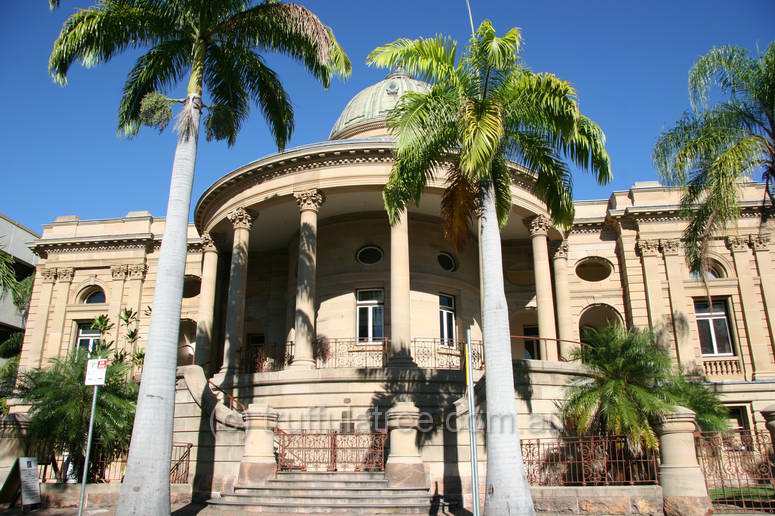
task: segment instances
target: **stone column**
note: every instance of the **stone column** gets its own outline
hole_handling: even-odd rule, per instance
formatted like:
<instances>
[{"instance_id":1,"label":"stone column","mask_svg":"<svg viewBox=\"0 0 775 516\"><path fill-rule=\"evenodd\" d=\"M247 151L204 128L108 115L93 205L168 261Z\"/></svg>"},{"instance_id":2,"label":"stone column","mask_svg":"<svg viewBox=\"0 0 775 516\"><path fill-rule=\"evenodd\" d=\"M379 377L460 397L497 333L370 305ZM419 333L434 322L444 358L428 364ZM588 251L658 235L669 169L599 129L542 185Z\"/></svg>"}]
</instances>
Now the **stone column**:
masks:
<instances>
[{"instance_id":1,"label":"stone column","mask_svg":"<svg viewBox=\"0 0 775 516\"><path fill-rule=\"evenodd\" d=\"M409 354L411 339L410 282L410 264L408 214L405 209L400 215L395 224L391 226L390 255L390 316L391 320L390 345L390 360L398 363L411 361Z\"/></svg>"},{"instance_id":2,"label":"stone column","mask_svg":"<svg viewBox=\"0 0 775 516\"><path fill-rule=\"evenodd\" d=\"M47 340L42 357L43 364L45 365L47 359L63 356L67 350L67 345L64 350L62 344L67 304L68 306L70 289L74 273L74 268L57 268L57 279L55 287L55 303L50 328L48 332Z\"/></svg>"},{"instance_id":3,"label":"stone column","mask_svg":"<svg viewBox=\"0 0 775 516\"><path fill-rule=\"evenodd\" d=\"M686 295L684 287L685 275L685 258L680 240L660 240L660 248L664 256L671 310L672 329L676 343L676 350L679 362L685 372L691 374L697 371L702 371L701 353L695 346L689 337L689 317L687 311L687 304L689 300Z\"/></svg>"},{"instance_id":4,"label":"stone column","mask_svg":"<svg viewBox=\"0 0 775 516\"><path fill-rule=\"evenodd\" d=\"M319 210L325 200L323 193L319 190L314 189L306 191L295 193L295 198L300 210L300 220L299 251L297 265L297 271L295 320L295 347L292 368L311 369L316 367L313 348L315 337L316 312L315 308L316 294L317 219Z\"/></svg>"},{"instance_id":5,"label":"stone column","mask_svg":"<svg viewBox=\"0 0 775 516\"><path fill-rule=\"evenodd\" d=\"M50 306L56 275L56 269L51 267L37 267L35 283L41 282L40 292L37 304L31 306L26 326L31 330L31 338L29 346L25 344L22 348L22 355L20 361L20 369L27 369L40 367L42 363L43 350L47 333Z\"/></svg>"},{"instance_id":6,"label":"stone column","mask_svg":"<svg viewBox=\"0 0 775 516\"><path fill-rule=\"evenodd\" d=\"M571 341L578 341L573 330L573 321L571 316L569 287L568 282L568 243L565 239L559 245L554 252L553 263L555 281L556 303L556 311L558 320L560 359L564 361L569 361L574 350L578 348L578 345Z\"/></svg>"},{"instance_id":7,"label":"stone column","mask_svg":"<svg viewBox=\"0 0 775 516\"><path fill-rule=\"evenodd\" d=\"M708 495L704 476L697 460L694 439L696 424L695 413L685 407L676 406L674 411L663 419L657 429L660 439L660 447L661 461L659 473L664 500L664 516L704 516L711 513L711 503Z\"/></svg>"},{"instance_id":8,"label":"stone column","mask_svg":"<svg viewBox=\"0 0 775 516\"><path fill-rule=\"evenodd\" d=\"M753 277L751 270L753 265L747 238L735 237L727 237L727 246L732 252L738 280L738 286L748 341L750 347L754 380L769 379L775 378L775 372L770 354L772 348L769 336L765 334L757 297L759 290L755 288Z\"/></svg>"},{"instance_id":9,"label":"stone column","mask_svg":"<svg viewBox=\"0 0 775 516\"><path fill-rule=\"evenodd\" d=\"M547 234L550 226L550 220L544 216L537 216L526 220L526 224L531 234L535 283L539 333L542 360L557 361L558 357L553 300L551 274L549 263Z\"/></svg>"},{"instance_id":10,"label":"stone column","mask_svg":"<svg viewBox=\"0 0 775 516\"><path fill-rule=\"evenodd\" d=\"M202 247L202 263L197 326L194 363L212 371L212 367L205 367L210 359L213 328L215 299L217 284L218 253L214 241L206 231L201 237Z\"/></svg>"},{"instance_id":11,"label":"stone column","mask_svg":"<svg viewBox=\"0 0 775 516\"><path fill-rule=\"evenodd\" d=\"M109 296L109 306L108 315L114 326L110 331L109 338L114 341L117 347L119 344L119 337L122 332L120 330L121 326L120 317L121 309L123 301L123 296L125 281L128 273L128 269L126 265L115 265L111 267L111 275L112 279Z\"/></svg>"},{"instance_id":12,"label":"stone column","mask_svg":"<svg viewBox=\"0 0 775 516\"><path fill-rule=\"evenodd\" d=\"M760 412L765 420L765 425L770 434L771 440L771 445L775 445L775 403L767 406L763 409Z\"/></svg>"},{"instance_id":13,"label":"stone column","mask_svg":"<svg viewBox=\"0 0 775 516\"><path fill-rule=\"evenodd\" d=\"M244 414L245 424L245 435L243 456L240 465L237 483L241 486L248 486L263 485L267 479L275 475L277 468L277 463L274 450L274 432L277 426L278 414L266 403L251 403Z\"/></svg>"},{"instance_id":14,"label":"stone column","mask_svg":"<svg viewBox=\"0 0 775 516\"><path fill-rule=\"evenodd\" d=\"M253 218L252 214L240 206L226 216L233 225L234 231L227 300L223 361L221 372L225 374L234 374L238 369L239 354L244 336L245 294L247 278L249 233Z\"/></svg>"},{"instance_id":15,"label":"stone column","mask_svg":"<svg viewBox=\"0 0 775 516\"><path fill-rule=\"evenodd\" d=\"M769 326L769 335L775 335L775 270L770 249L770 239L769 235L751 235L750 240L750 245L755 257L759 277L762 296L764 303L767 322Z\"/></svg>"},{"instance_id":16,"label":"stone column","mask_svg":"<svg viewBox=\"0 0 775 516\"><path fill-rule=\"evenodd\" d=\"M647 308L650 327L655 331L659 332L662 328L663 318L663 310L662 287L659 271L659 242L656 240L638 240L636 245L641 257L646 294Z\"/></svg>"},{"instance_id":17,"label":"stone column","mask_svg":"<svg viewBox=\"0 0 775 516\"><path fill-rule=\"evenodd\" d=\"M411 402L398 402L387 411L387 424L389 432L389 453L385 468L385 475L389 482L390 487L416 487L423 488L428 487L423 463L417 443L418 431L420 423L420 410Z\"/></svg>"}]
</instances>

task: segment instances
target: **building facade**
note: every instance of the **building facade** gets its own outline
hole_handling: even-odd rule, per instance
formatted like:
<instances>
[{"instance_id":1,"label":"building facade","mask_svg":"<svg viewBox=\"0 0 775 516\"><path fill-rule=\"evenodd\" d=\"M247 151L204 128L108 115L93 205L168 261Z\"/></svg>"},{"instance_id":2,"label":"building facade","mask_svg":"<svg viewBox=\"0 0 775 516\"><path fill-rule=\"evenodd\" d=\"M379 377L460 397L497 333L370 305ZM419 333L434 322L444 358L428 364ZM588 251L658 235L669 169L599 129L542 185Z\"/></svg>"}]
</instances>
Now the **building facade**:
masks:
<instances>
[{"instance_id":1,"label":"building facade","mask_svg":"<svg viewBox=\"0 0 775 516\"><path fill-rule=\"evenodd\" d=\"M174 441L194 443L192 479L203 490L228 489L236 480L243 460L244 422L227 417L235 406L224 390L244 404L263 403L278 411L281 430L372 428L392 405L409 400L430 416L434 426L421 443L422 464L428 477L441 491L467 458L465 438L450 432L439 422L465 411L459 400L465 389L461 343L470 335L477 378L484 374L486 359L481 352L479 257L475 233L462 249L454 249L443 237L439 215L445 171L437 170L422 199L391 227L383 209L382 191L393 165L393 143L385 128L385 114L405 90L422 90L426 85L402 75L393 75L354 96L336 123L327 141L259 159L221 177L199 197L190 231L179 345L180 367ZM705 281L689 273L680 241L685 222L679 215L680 191L651 182L638 183L603 200L577 202L574 226L566 236L551 225L544 204L532 192L533 174L515 167L510 220L502 231L504 277L510 317L520 429L523 437L553 436L561 427L555 407L569 381L585 373L582 365L569 360L584 327L616 323L655 330L680 367L703 376L731 408L735 425L745 428L762 427L760 408L775 402L775 270L769 238L774 222L761 222L763 184L740 184L742 214L734 227L711 242L712 267ZM163 220L141 211L117 219L85 221L72 216L55 219L31 247L39 257L21 363L23 367L38 367L95 337L89 321L105 313L115 322L123 308L139 312L140 348L147 337ZM112 337L119 347L127 345L117 324ZM220 411L207 409L206 397L220 399Z\"/></svg>"},{"instance_id":2,"label":"building facade","mask_svg":"<svg viewBox=\"0 0 775 516\"><path fill-rule=\"evenodd\" d=\"M19 281L29 277L34 271L37 261L37 256L30 250L29 245L39 238L38 234L0 213L0 251L4 252L12 257L14 270ZM0 343L15 332L24 331L25 315L14 303L12 297L7 293L0 292Z\"/></svg>"}]
</instances>

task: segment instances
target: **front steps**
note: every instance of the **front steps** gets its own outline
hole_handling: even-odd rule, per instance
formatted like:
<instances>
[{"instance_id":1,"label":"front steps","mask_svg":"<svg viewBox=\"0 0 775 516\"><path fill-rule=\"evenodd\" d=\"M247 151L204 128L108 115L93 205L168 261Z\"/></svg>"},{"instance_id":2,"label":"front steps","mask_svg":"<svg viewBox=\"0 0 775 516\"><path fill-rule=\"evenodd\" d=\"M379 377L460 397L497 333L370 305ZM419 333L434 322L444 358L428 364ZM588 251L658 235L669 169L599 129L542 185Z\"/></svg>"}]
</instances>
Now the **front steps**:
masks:
<instances>
[{"instance_id":1,"label":"front steps","mask_svg":"<svg viewBox=\"0 0 775 516\"><path fill-rule=\"evenodd\" d=\"M430 501L427 488L390 488L383 473L359 472L290 472L278 473L276 479L271 479L263 486L235 486L233 493L225 493L208 501L209 510L234 514L249 512L271 514L292 514L297 513L351 515L386 515L429 514Z\"/></svg>"}]
</instances>

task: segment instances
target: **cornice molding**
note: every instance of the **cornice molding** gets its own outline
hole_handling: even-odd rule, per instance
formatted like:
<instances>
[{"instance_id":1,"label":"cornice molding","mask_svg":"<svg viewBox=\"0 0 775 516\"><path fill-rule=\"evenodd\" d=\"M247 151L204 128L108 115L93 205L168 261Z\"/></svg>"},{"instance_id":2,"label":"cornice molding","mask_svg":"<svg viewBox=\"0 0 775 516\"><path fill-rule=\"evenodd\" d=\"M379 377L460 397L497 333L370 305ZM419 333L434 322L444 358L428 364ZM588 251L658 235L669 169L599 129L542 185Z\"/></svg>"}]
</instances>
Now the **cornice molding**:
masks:
<instances>
[{"instance_id":1,"label":"cornice molding","mask_svg":"<svg viewBox=\"0 0 775 516\"><path fill-rule=\"evenodd\" d=\"M119 235L50 239L40 239L32 243L29 247L36 255L42 258L47 258L50 253L74 253L84 251L110 251L130 249L143 249L147 252L161 248L161 237L148 233L130 235ZM197 240L188 240L188 252L198 252L201 248L201 242Z\"/></svg>"}]
</instances>

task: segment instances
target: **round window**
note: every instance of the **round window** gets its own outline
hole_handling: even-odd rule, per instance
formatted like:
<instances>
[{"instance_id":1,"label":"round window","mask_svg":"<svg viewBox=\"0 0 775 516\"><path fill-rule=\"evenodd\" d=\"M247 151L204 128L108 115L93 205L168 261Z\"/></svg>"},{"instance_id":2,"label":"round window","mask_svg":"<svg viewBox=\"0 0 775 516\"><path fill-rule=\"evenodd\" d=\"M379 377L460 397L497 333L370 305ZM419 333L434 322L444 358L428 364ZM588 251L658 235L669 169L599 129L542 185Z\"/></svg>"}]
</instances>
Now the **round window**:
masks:
<instances>
[{"instance_id":1,"label":"round window","mask_svg":"<svg viewBox=\"0 0 775 516\"><path fill-rule=\"evenodd\" d=\"M379 247L375 246L365 246L357 251L356 256L357 261L365 265L373 265L381 261L383 257L383 251Z\"/></svg>"},{"instance_id":2,"label":"round window","mask_svg":"<svg viewBox=\"0 0 775 516\"><path fill-rule=\"evenodd\" d=\"M437 260L442 269L448 272L454 272L457 268L457 264L455 259L450 253L442 252L437 255Z\"/></svg>"},{"instance_id":3,"label":"round window","mask_svg":"<svg viewBox=\"0 0 775 516\"><path fill-rule=\"evenodd\" d=\"M94 289L91 293L87 294L84 300L84 304L102 304L106 302L105 293L100 289Z\"/></svg>"},{"instance_id":4,"label":"round window","mask_svg":"<svg viewBox=\"0 0 775 516\"><path fill-rule=\"evenodd\" d=\"M201 287L201 281L199 277L191 275L186 275L184 279L183 298L191 298L196 296L199 294Z\"/></svg>"},{"instance_id":5,"label":"round window","mask_svg":"<svg viewBox=\"0 0 775 516\"><path fill-rule=\"evenodd\" d=\"M591 282L598 282L604 280L610 276L613 271L612 265L605 259L597 257L592 257L581 260L575 268L577 276L583 280Z\"/></svg>"}]
</instances>

